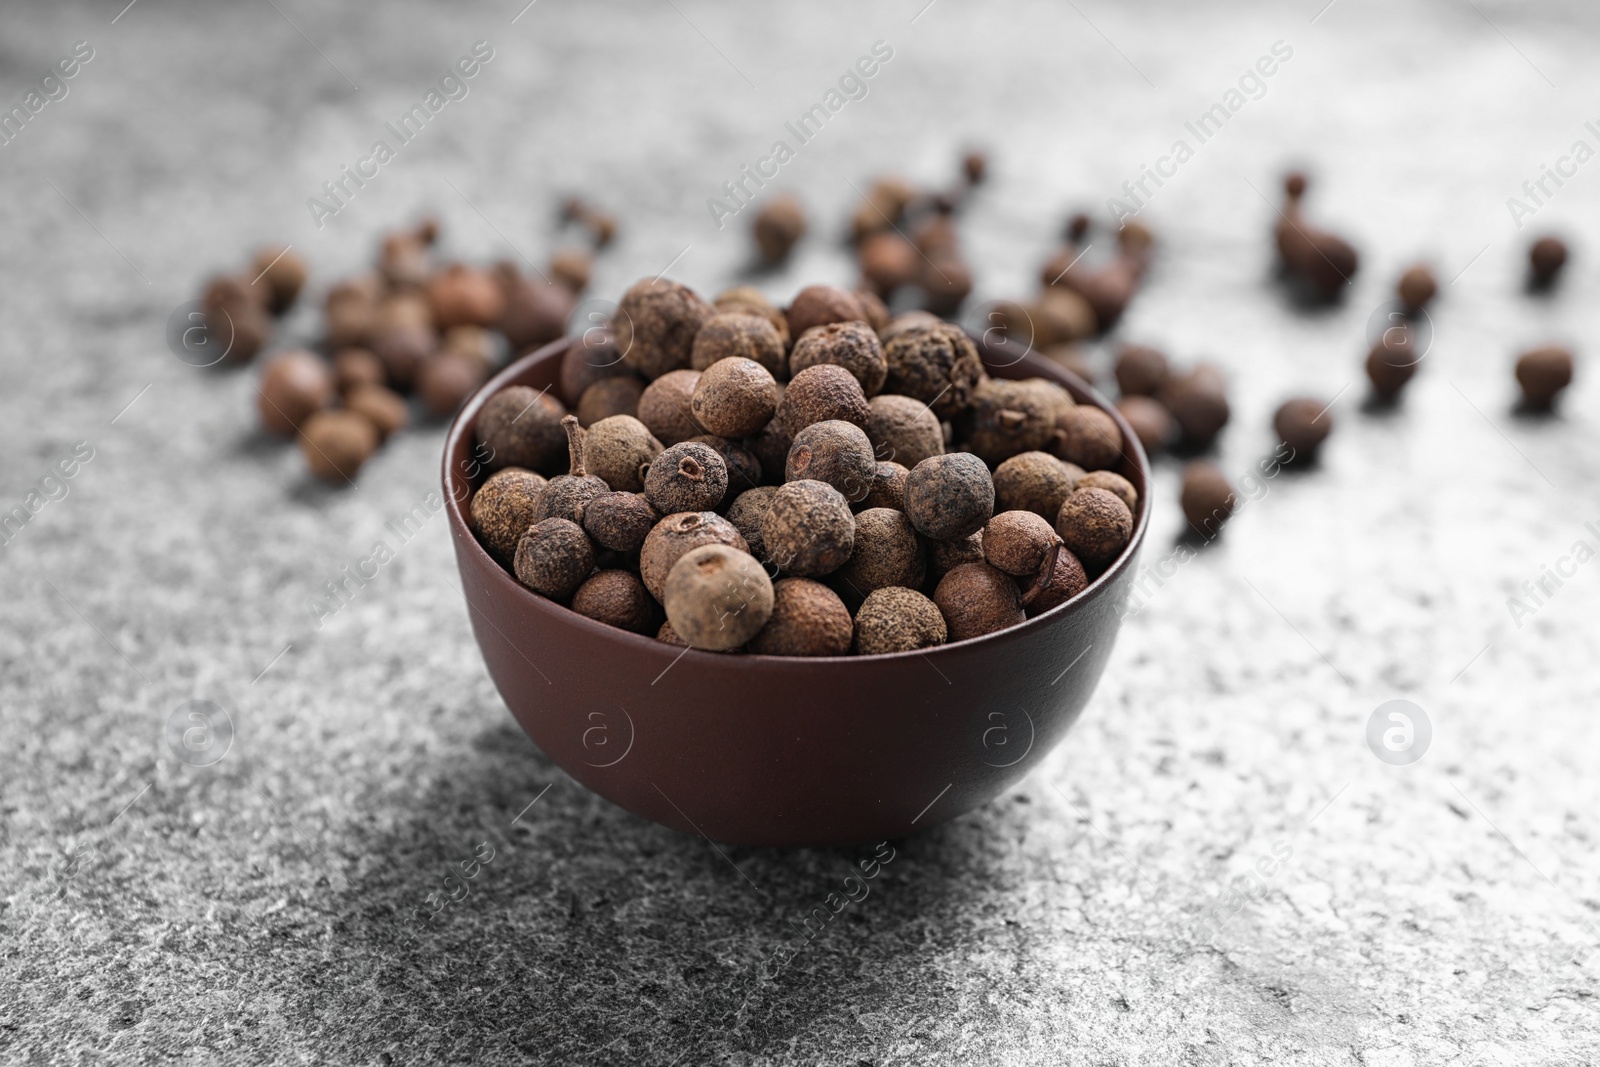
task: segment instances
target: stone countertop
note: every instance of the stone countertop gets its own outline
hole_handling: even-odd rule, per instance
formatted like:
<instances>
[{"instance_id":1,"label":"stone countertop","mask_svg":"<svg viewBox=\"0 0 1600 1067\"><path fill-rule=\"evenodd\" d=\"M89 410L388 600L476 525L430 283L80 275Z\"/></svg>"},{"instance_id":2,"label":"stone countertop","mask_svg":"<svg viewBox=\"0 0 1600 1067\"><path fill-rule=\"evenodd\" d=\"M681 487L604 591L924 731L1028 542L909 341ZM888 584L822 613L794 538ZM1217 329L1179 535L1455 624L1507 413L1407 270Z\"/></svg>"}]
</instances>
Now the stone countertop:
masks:
<instances>
[{"instance_id":1,"label":"stone countertop","mask_svg":"<svg viewBox=\"0 0 1600 1067\"><path fill-rule=\"evenodd\" d=\"M970 4L956 0L723 8L704 3L238 4L96 1L7 10L0 39L0 105L10 108L81 40L94 55L0 154L0 512L19 506L62 459L90 457L0 552L0 1061L13 1062L1276 1064L1583 1064L1600 1060L1595 676L1600 565L1583 564L1525 618L1507 604L1582 541L1600 546L1600 376L1592 374L1600 173L1569 158L1577 140L1597 148L1593 5L1480 3ZM705 203L880 40L894 55L780 171L807 202L816 229L791 268L757 282L782 299L806 280L850 281L838 235L860 185L886 169L940 183L965 145L989 147L994 173L961 221L982 299L1027 294L1067 212L1104 203L1184 139L1192 152L1141 209L1161 238L1158 266L1117 334L1226 368L1236 413L1218 460L1238 476L1271 447L1270 410L1294 392L1335 399L1336 432L1318 469L1262 480L1224 536L1143 598L1078 728L1022 785L982 810L902 841L874 887L772 981L757 969L865 851L723 848L646 823L584 791L541 756L512 723L474 647L441 516L401 543L385 527L435 490L440 427L404 433L343 492L308 482L298 454L254 429L251 375L185 367L164 343L166 317L257 243L289 241L314 264L314 290L363 263L385 227L436 211L450 255L541 261L557 243L555 203L575 190L618 212L625 235L596 271L595 295L662 270L709 291L744 278L745 221L718 230ZM1320 313L1295 309L1270 280L1270 230L1281 172L1294 163L1315 173L1308 209L1355 240L1363 265L1347 300ZM1429 355L1398 411L1363 405L1365 333L1402 267L1431 260L1442 282ZM494 55L457 99L319 229L305 204L481 39ZM1556 418L1514 415L1513 354L1546 338L1577 343L1586 363ZM164 742L169 716L196 698L227 708L237 737L214 766L180 764ZM1397 697L1424 708L1433 736L1420 762L1388 766L1364 740L1373 709ZM1547 227L1574 238L1575 259L1554 298L1530 299L1517 286L1527 240ZM391 924L485 846L494 856L417 941L398 945ZM343 610L317 624L313 598L385 537L396 555ZM1204 143L1187 130L1278 42L1288 53ZM1146 565L1160 561L1177 536L1176 465L1160 464ZM1507 202L1547 164L1569 172L1515 218ZM303 306L282 340L311 340L316 315Z\"/></svg>"}]
</instances>

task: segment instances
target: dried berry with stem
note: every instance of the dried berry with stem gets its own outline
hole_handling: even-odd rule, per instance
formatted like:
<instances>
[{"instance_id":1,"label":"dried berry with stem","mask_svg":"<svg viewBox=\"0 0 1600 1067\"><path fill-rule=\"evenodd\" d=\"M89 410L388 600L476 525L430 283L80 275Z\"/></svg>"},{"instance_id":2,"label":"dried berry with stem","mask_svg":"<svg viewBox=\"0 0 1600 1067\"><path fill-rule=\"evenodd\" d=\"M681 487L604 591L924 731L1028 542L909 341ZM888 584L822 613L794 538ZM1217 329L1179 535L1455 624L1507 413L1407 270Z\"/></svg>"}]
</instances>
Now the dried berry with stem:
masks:
<instances>
[{"instance_id":1,"label":"dried berry with stem","mask_svg":"<svg viewBox=\"0 0 1600 1067\"><path fill-rule=\"evenodd\" d=\"M539 518L562 518L581 525L586 506L590 500L611 490L605 481L587 472L584 450L586 432L579 426L576 418L568 414L561 421L569 447L569 473L551 478L538 506Z\"/></svg>"}]
</instances>

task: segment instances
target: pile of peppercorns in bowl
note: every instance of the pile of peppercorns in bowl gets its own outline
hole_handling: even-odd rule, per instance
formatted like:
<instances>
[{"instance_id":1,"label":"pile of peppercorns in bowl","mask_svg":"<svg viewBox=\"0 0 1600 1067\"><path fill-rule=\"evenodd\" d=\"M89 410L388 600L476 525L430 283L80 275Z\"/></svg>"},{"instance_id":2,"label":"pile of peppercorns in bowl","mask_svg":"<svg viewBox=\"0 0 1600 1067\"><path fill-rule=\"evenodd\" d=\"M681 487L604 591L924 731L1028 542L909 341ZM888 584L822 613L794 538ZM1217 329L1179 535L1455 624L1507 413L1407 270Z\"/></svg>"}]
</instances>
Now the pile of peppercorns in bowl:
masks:
<instances>
[{"instance_id":1,"label":"pile of peppercorns in bowl","mask_svg":"<svg viewBox=\"0 0 1600 1067\"><path fill-rule=\"evenodd\" d=\"M658 278L637 283L622 296L609 330L571 339L563 355L558 395L511 384L481 402L472 422L474 470L483 473L465 508L480 544L527 589L591 619L678 646L762 655L820 657L910 652L1002 631L1068 602L1128 549L1141 514L1141 488L1142 454L1114 416L1048 377L991 378L977 344L959 327L918 310L891 317L855 293L825 285L807 286L782 310L751 288L733 288L709 302L682 284Z\"/></svg>"}]
</instances>

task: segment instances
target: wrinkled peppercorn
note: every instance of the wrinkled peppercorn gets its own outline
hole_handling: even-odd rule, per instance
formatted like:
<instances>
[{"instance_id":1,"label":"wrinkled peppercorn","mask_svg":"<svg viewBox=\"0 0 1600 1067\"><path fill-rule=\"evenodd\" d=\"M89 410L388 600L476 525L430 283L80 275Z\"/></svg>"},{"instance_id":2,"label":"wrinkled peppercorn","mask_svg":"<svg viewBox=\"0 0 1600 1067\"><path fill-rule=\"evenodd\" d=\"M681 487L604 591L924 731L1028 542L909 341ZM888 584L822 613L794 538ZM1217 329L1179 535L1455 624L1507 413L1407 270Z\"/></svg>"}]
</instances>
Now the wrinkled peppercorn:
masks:
<instances>
[{"instance_id":1,"label":"wrinkled peppercorn","mask_svg":"<svg viewBox=\"0 0 1600 1067\"><path fill-rule=\"evenodd\" d=\"M691 368L702 372L722 359L739 358L752 360L760 364L777 380L787 380L789 373L785 341L787 326L782 335L769 319L755 311L720 311L707 320L696 335L691 351Z\"/></svg>"},{"instance_id":2,"label":"wrinkled peppercorn","mask_svg":"<svg viewBox=\"0 0 1600 1067\"><path fill-rule=\"evenodd\" d=\"M701 372L689 370L673 370L662 375L648 384L638 400L637 417L664 445L671 446L707 432L694 418L692 407L693 394Z\"/></svg>"},{"instance_id":3,"label":"wrinkled peppercorn","mask_svg":"<svg viewBox=\"0 0 1600 1067\"><path fill-rule=\"evenodd\" d=\"M866 321L865 312L853 294L833 286L823 285L812 285L804 288L796 295L787 311L787 321L791 337L797 339L810 328L837 322Z\"/></svg>"},{"instance_id":4,"label":"wrinkled peppercorn","mask_svg":"<svg viewBox=\"0 0 1600 1067\"><path fill-rule=\"evenodd\" d=\"M854 548L855 521L844 495L826 483L812 480L786 482L775 491L761 520L761 532L769 560L788 574L803 577L816 577L832 573L847 562Z\"/></svg>"},{"instance_id":5,"label":"wrinkled peppercorn","mask_svg":"<svg viewBox=\"0 0 1600 1067\"><path fill-rule=\"evenodd\" d=\"M694 548L708 544L722 544L748 553L748 545L733 525L712 511L668 515L655 525L645 539L640 550L640 573L648 591L660 601L662 594L662 584L671 568L683 554Z\"/></svg>"},{"instance_id":6,"label":"wrinkled peppercorn","mask_svg":"<svg viewBox=\"0 0 1600 1067\"><path fill-rule=\"evenodd\" d=\"M563 518L547 518L531 526L522 536L515 553L514 570L517 578L523 585L551 599L566 602L595 568L595 554L589 538L578 524Z\"/></svg>"},{"instance_id":7,"label":"wrinkled peppercorn","mask_svg":"<svg viewBox=\"0 0 1600 1067\"><path fill-rule=\"evenodd\" d=\"M879 338L868 323L852 321L833 323L812 328L797 337L789 362L791 377L808 367L826 364L838 365L849 371L861 385L864 394L870 398L881 391L887 376L887 364Z\"/></svg>"},{"instance_id":8,"label":"wrinkled peppercorn","mask_svg":"<svg viewBox=\"0 0 1600 1067\"><path fill-rule=\"evenodd\" d=\"M1052 523L1060 509L1061 504L1071 493L1077 480L1085 472L1043 451L1028 451L1011 457L997 466L992 475L995 495L995 508L1000 512L1018 510L1031 512Z\"/></svg>"},{"instance_id":9,"label":"wrinkled peppercorn","mask_svg":"<svg viewBox=\"0 0 1600 1067\"><path fill-rule=\"evenodd\" d=\"M989 564L1010 575L1024 577L1036 575L1046 561L1051 549L1059 539L1051 523L1033 512L1015 510L997 513L985 524L982 541L984 557ZM911 585L918 583L897 583Z\"/></svg>"},{"instance_id":10,"label":"wrinkled peppercorn","mask_svg":"<svg viewBox=\"0 0 1600 1067\"><path fill-rule=\"evenodd\" d=\"M948 630L943 616L935 603L919 592L908 588L888 587L873 591L866 598L855 617L854 648L859 655L874 655L917 650L943 644L947 640Z\"/></svg>"},{"instance_id":11,"label":"wrinkled peppercorn","mask_svg":"<svg viewBox=\"0 0 1600 1067\"><path fill-rule=\"evenodd\" d=\"M978 457L969 453L951 453L924 460L912 469L907 483L905 513L920 534L936 540L949 540L964 537L982 528L994 512L994 487L988 468Z\"/></svg>"},{"instance_id":12,"label":"wrinkled peppercorn","mask_svg":"<svg viewBox=\"0 0 1600 1067\"><path fill-rule=\"evenodd\" d=\"M538 505L547 485L546 479L537 473L520 468L508 467L494 473L474 493L470 502L470 516L474 527L490 552L509 562L514 556L522 536L537 520Z\"/></svg>"},{"instance_id":13,"label":"wrinkled peppercorn","mask_svg":"<svg viewBox=\"0 0 1600 1067\"><path fill-rule=\"evenodd\" d=\"M1022 623L1026 618L1018 586L1011 577L988 563L969 563L954 568L940 580L932 598L946 622L950 640L958 641L991 633Z\"/></svg>"},{"instance_id":14,"label":"wrinkled peppercorn","mask_svg":"<svg viewBox=\"0 0 1600 1067\"><path fill-rule=\"evenodd\" d=\"M928 404L941 420L962 412L971 402L973 391L984 376L983 366L975 345L958 327L943 322L932 325L913 325L896 331L886 340L884 349L888 372L884 388L887 392L908 396Z\"/></svg>"},{"instance_id":15,"label":"wrinkled peppercorn","mask_svg":"<svg viewBox=\"0 0 1600 1067\"><path fill-rule=\"evenodd\" d=\"M646 470L663 450L663 446L636 417L625 415L614 415L600 420L584 430L583 451L584 465L588 471L605 482L610 489L637 493L644 488ZM703 510L699 508L674 508L673 510Z\"/></svg>"},{"instance_id":16,"label":"wrinkled peppercorn","mask_svg":"<svg viewBox=\"0 0 1600 1067\"><path fill-rule=\"evenodd\" d=\"M812 479L828 483L852 501L861 500L870 489L876 473L876 464L871 443L860 426L840 420L827 420L809 425L795 435L786 463L785 481Z\"/></svg>"},{"instance_id":17,"label":"wrinkled peppercorn","mask_svg":"<svg viewBox=\"0 0 1600 1067\"><path fill-rule=\"evenodd\" d=\"M835 592L821 583L807 578L784 578L773 583L773 608L767 623L748 643L748 652L765 655L798 656L840 656L849 653L853 634L853 621L847 608Z\"/></svg>"},{"instance_id":18,"label":"wrinkled peppercorn","mask_svg":"<svg viewBox=\"0 0 1600 1067\"><path fill-rule=\"evenodd\" d=\"M744 437L756 433L771 420L777 408L779 392L773 375L761 364L751 359L731 357L716 362L702 372L691 396L691 411L696 422L712 434L729 438Z\"/></svg>"},{"instance_id":19,"label":"wrinkled peppercorn","mask_svg":"<svg viewBox=\"0 0 1600 1067\"><path fill-rule=\"evenodd\" d=\"M475 434L481 453L489 457L485 462L491 467L518 466L544 473L555 468L566 451L567 439L561 423L567 409L555 397L525 386L509 386L496 393L481 407L476 421Z\"/></svg>"},{"instance_id":20,"label":"wrinkled peppercorn","mask_svg":"<svg viewBox=\"0 0 1600 1067\"><path fill-rule=\"evenodd\" d=\"M612 569L598 571L582 583L573 594L571 607L574 612L603 623L635 633L648 634L656 630L656 605L637 576L627 570Z\"/></svg>"},{"instance_id":21,"label":"wrinkled peppercorn","mask_svg":"<svg viewBox=\"0 0 1600 1067\"><path fill-rule=\"evenodd\" d=\"M1066 545L1088 569L1097 570L1109 564L1126 545L1131 537L1133 522L1131 510L1116 494L1101 488L1077 488L1063 504L1055 524L1056 531Z\"/></svg>"},{"instance_id":22,"label":"wrinkled peppercorn","mask_svg":"<svg viewBox=\"0 0 1600 1067\"><path fill-rule=\"evenodd\" d=\"M648 502L641 493L613 491L597 495L588 502L584 510L582 525L587 533L599 544L614 551L631 552L639 549L660 518L659 514Z\"/></svg>"},{"instance_id":23,"label":"wrinkled peppercorn","mask_svg":"<svg viewBox=\"0 0 1600 1067\"><path fill-rule=\"evenodd\" d=\"M639 281L627 290L619 304L612 323L617 347L627 365L648 379L657 379L671 371L688 368L694 339L703 325L714 313L714 309L688 287L665 279Z\"/></svg>"},{"instance_id":24,"label":"wrinkled peppercorn","mask_svg":"<svg viewBox=\"0 0 1600 1067\"><path fill-rule=\"evenodd\" d=\"M863 428L870 422L871 409L859 382L846 369L830 364L821 364L800 370L784 389L775 416L787 433L792 437L808 426L821 421L842 420Z\"/></svg>"},{"instance_id":25,"label":"wrinkled peppercorn","mask_svg":"<svg viewBox=\"0 0 1600 1067\"><path fill-rule=\"evenodd\" d=\"M693 442L683 442L662 451L650 465L643 486L645 496L656 510L664 514L711 511L721 503L728 489L728 475L726 466L719 454L709 446Z\"/></svg>"}]
</instances>

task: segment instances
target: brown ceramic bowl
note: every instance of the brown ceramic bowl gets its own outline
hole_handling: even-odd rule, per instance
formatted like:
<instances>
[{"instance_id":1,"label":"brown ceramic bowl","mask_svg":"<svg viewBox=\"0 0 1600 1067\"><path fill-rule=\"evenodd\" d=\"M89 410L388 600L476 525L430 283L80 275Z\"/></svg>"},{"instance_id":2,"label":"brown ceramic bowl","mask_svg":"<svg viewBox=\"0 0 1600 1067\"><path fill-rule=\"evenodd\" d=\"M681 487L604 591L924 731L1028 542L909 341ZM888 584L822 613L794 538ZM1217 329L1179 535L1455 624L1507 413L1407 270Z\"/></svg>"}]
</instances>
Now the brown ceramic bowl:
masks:
<instances>
[{"instance_id":1,"label":"brown ceramic bowl","mask_svg":"<svg viewBox=\"0 0 1600 1067\"><path fill-rule=\"evenodd\" d=\"M685 650L590 620L524 588L482 547L470 529L465 504L481 475L473 461L473 425L483 402L498 389L515 384L554 389L567 342L561 340L517 361L488 382L457 415L445 442L443 478L449 521L472 625L490 673L518 723L547 755L584 786L637 814L676 829L731 843L773 846L828 846L880 841L939 823L988 802L1027 774L1064 736L1084 708L1111 653L1149 515L1147 461L1134 433L1114 408L1077 377L1033 354L1020 354L1003 342L986 347L985 358L998 378L1047 377L1111 415L1129 443L1121 472L1138 488L1141 501L1131 541L1120 557L1077 598L1012 629L923 651L866 657L792 658Z\"/></svg>"}]
</instances>

